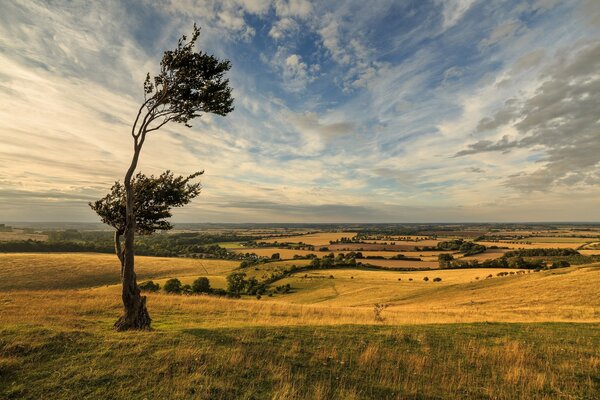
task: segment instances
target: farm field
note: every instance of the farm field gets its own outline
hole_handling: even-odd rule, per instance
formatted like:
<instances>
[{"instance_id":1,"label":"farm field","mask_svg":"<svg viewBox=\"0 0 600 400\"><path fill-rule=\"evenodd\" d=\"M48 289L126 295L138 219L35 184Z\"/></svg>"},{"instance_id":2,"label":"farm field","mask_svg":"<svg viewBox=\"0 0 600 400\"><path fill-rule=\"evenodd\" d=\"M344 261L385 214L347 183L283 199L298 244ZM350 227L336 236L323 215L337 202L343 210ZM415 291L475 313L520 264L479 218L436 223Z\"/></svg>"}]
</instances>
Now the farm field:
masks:
<instances>
[{"instance_id":1,"label":"farm field","mask_svg":"<svg viewBox=\"0 0 600 400\"><path fill-rule=\"evenodd\" d=\"M438 268L439 264L437 260L435 261L417 261L395 260L371 259L358 259L357 261L367 264L378 266L386 268Z\"/></svg>"},{"instance_id":2,"label":"farm field","mask_svg":"<svg viewBox=\"0 0 600 400\"><path fill-rule=\"evenodd\" d=\"M494 268L439 269L438 254L451 254L460 261L500 258L507 250L493 249L466 258L458 251L412 251L414 244L408 244L408 251L362 250L363 256L393 256L420 257L423 261L356 259L382 269L340 266L294 272L290 268L307 268L312 260L292 260L293 255L313 253L322 259L328 252L243 246L241 241L219 242L219 246L234 254L254 253L265 258L279 252L282 261L261 261L240 270L240 260L202 259L179 257L135 257L138 282L150 280L163 286L174 277L189 286L199 277L208 277L212 289L228 289L227 275L243 271L248 279L264 280L279 275L269 288L289 286L288 292L273 291L260 297L243 295L238 299L224 296L145 293L154 331L117 333L111 327L122 308L117 256L94 253L0 253L0 386L0 398L130 398L133 389L141 398L206 399L303 399L458 398L552 399L567 393L575 398L596 398L600 391L600 262L540 271ZM294 240L336 248L327 241L348 233L324 232L296 236ZM536 243L535 248L560 248L582 243L573 240ZM385 267L425 267L433 270L385 271ZM133 368L143 365L135 380L128 380ZM380 248L381 244L358 244ZM348 251L333 250L334 256Z\"/></svg>"},{"instance_id":3,"label":"farm field","mask_svg":"<svg viewBox=\"0 0 600 400\"><path fill-rule=\"evenodd\" d=\"M548 248L567 248L576 249L586 242L545 242L526 243L518 241L479 241L476 243L489 247L494 246L501 247L505 247L511 249L525 249ZM529 240L525 241L529 242Z\"/></svg>"},{"instance_id":4,"label":"farm field","mask_svg":"<svg viewBox=\"0 0 600 400\"><path fill-rule=\"evenodd\" d=\"M318 246L326 246L330 244L330 241L334 241L339 240L344 237L351 238L357 234L354 232L322 232L324 233L319 233L295 236L272 238L263 239L262 241L268 243L278 242L279 243L297 243L302 242L309 245Z\"/></svg>"}]
</instances>

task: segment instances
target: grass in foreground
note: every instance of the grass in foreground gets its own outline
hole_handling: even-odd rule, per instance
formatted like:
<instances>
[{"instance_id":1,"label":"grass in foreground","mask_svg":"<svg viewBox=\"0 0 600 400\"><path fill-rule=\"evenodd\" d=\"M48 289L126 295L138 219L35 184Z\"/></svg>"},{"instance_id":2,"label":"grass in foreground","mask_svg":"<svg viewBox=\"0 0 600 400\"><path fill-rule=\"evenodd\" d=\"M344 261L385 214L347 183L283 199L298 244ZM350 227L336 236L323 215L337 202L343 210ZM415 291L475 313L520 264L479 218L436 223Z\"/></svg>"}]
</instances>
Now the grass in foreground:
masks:
<instances>
[{"instance_id":1,"label":"grass in foreground","mask_svg":"<svg viewBox=\"0 0 600 400\"><path fill-rule=\"evenodd\" d=\"M153 332L123 334L112 332L107 322L94 325L86 324L76 328L29 326L8 326L0 328L0 397L8 399L78 399L83 398L116 399L124 398L171 399L371 399L376 398L451 399L546 399L569 398L594 399L600 395L600 335L598 325L543 324L500 324L393 326L335 326L160 329Z\"/></svg>"},{"instance_id":2,"label":"grass in foreground","mask_svg":"<svg viewBox=\"0 0 600 400\"><path fill-rule=\"evenodd\" d=\"M111 326L121 310L118 285L95 287L93 277L115 276L114 264L97 255L62 256L32 255L18 257L12 272L35 268L40 283L23 272L0 291L0 399L122 399L272 399L595 399L600 397L600 328L598 308L599 267L573 268L473 282L469 270L450 271L437 286L415 279L424 272L411 272L415 282L405 282L406 273L379 271L333 270L310 273L323 279L288 278L299 283L296 293L263 300L235 300L205 296L149 295L148 303L155 330L151 332L115 333ZM201 275L207 266L216 277L228 273L231 264L197 264L197 260L147 259L145 273L155 277ZM379 296L393 304L382 313L384 324L374 318L372 303ZM326 306L315 304L323 287L332 293ZM541 321L536 323L455 323L483 321ZM588 321L592 323L546 323L550 321ZM54 290L45 290L43 284L56 286ZM301 300L307 304L289 304Z\"/></svg>"}]
</instances>

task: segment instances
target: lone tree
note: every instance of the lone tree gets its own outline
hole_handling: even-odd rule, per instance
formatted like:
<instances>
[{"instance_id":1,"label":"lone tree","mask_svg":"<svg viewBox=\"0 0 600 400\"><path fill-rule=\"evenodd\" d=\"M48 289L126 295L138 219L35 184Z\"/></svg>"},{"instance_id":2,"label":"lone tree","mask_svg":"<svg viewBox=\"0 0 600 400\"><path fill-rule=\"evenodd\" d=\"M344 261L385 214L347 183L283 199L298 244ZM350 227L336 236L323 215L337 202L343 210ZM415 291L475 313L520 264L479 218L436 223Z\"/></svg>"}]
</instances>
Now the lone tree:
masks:
<instances>
[{"instance_id":1,"label":"lone tree","mask_svg":"<svg viewBox=\"0 0 600 400\"><path fill-rule=\"evenodd\" d=\"M220 60L194 48L200 33L199 28L194 24L193 33L189 41L185 35L180 38L174 50L164 52L160 65L160 72L151 79L149 72L144 82L144 100L137 113L131 131L134 146L133 156L122 185L117 182L108 196L91 205L96 211L103 210L108 214L100 214L104 221L116 228L115 239L115 248L121 262L122 298L125 312L115 323L115 328L119 331L135 329L149 329L151 321L146 306L146 298L140 294L134 270L134 243L135 233L150 233L157 229L164 229L169 225L164 219L171 215L167 212L171 207L184 205L198 194L199 186L188 185L188 180L200 173L186 177L174 177L169 173L157 178L134 175L143 145L149 133L158 130L170 122L180 123L191 128L190 121L206 112L224 116L233 110L233 100L228 80L223 77L232 65L228 60ZM121 234L125 240L121 251ZM124 221L121 212L124 203ZM175 189L169 193L168 187ZM163 215L159 217L161 206ZM148 214L154 217L147 220ZM146 227L153 227L149 232Z\"/></svg>"}]
</instances>

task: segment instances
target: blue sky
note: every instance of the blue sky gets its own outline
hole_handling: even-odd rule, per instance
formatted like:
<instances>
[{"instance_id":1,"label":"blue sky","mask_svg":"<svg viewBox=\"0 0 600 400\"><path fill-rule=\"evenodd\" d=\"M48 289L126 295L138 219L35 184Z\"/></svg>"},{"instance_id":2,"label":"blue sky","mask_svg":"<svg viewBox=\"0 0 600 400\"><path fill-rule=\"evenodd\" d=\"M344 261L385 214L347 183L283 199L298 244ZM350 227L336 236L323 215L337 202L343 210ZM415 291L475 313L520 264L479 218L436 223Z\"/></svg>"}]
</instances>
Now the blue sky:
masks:
<instances>
[{"instance_id":1,"label":"blue sky","mask_svg":"<svg viewBox=\"0 0 600 400\"><path fill-rule=\"evenodd\" d=\"M174 124L148 138L139 169L148 174L169 169L182 174L204 169L202 195L191 205L176 212L175 221L206 222L399 222L448 221L600 221L600 1L479 1L475 0L355 1L259 0L185 1L73 2L14 1L0 5L0 172L0 221L96 221L86 202L101 197L124 173L131 156L131 138L127 131L143 96L142 85L146 72L155 73L163 51L172 48L181 34L189 33L194 22L201 26L200 49L233 62L229 76L234 89L235 111L225 118L206 114L190 129Z\"/></svg>"}]
</instances>

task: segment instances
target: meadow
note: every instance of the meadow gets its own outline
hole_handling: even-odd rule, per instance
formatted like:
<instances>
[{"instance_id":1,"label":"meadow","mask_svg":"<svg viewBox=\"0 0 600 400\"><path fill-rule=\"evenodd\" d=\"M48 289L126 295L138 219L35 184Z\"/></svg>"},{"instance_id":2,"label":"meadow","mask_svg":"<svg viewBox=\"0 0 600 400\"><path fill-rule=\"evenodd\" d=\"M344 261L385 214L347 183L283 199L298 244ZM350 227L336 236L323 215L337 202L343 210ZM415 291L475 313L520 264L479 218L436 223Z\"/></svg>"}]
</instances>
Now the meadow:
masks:
<instances>
[{"instance_id":1,"label":"meadow","mask_svg":"<svg viewBox=\"0 0 600 400\"><path fill-rule=\"evenodd\" d=\"M441 269L421 271L392 271L343 267L304 270L285 275L270 286L290 284L290 292L232 298L224 296L147 293L153 331L118 333L111 328L121 309L118 261L114 255L87 253L8 253L0 255L0 398L13 399L118 399L122 398L163 399L594 399L600 397L600 262L539 271L496 268ZM259 280L293 266L308 267L310 260L283 260L258 264L239 270L240 261L175 257L137 257L136 271L140 282L151 279L162 285L172 277L190 285L199 276L208 277L213 288L227 288L227 275L238 270ZM500 257L505 251L490 249L471 258ZM311 233L314 243L340 235ZM402 252L406 256L441 253ZM229 249L244 250L237 241ZM388 258L397 252L379 254ZM368 259L373 262L397 261Z\"/></svg>"}]
</instances>

